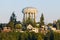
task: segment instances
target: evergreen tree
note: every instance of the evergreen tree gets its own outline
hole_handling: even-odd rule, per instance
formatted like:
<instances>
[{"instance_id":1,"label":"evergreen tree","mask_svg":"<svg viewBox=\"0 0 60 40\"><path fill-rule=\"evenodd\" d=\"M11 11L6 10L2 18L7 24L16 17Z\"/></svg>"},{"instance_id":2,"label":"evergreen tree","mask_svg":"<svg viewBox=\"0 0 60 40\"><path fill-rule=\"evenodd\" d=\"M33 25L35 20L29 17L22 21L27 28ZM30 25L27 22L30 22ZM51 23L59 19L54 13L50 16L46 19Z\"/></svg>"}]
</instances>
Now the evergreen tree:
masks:
<instances>
[{"instance_id":1,"label":"evergreen tree","mask_svg":"<svg viewBox=\"0 0 60 40\"><path fill-rule=\"evenodd\" d=\"M40 18L40 26L43 25L44 25L44 15L42 14Z\"/></svg>"},{"instance_id":2,"label":"evergreen tree","mask_svg":"<svg viewBox=\"0 0 60 40\"><path fill-rule=\"evenodd\" d=\"M8 24L7 25L7 26L13 28L11 29L15 28L16 21L16 17L14 13L15 12L13 12L10 18L10 20Z\"/></svg>"},{"instance_id":3,"label":"evergreen tree","mask_svg":"<svg viewBox=\"0 0 60 40\"><path fill-rule=\"evenodd\" d=\"M16 17L14 13L15 12L13 12L10 18L10 21L16 22Z\"/></svg>"}]
</instances>

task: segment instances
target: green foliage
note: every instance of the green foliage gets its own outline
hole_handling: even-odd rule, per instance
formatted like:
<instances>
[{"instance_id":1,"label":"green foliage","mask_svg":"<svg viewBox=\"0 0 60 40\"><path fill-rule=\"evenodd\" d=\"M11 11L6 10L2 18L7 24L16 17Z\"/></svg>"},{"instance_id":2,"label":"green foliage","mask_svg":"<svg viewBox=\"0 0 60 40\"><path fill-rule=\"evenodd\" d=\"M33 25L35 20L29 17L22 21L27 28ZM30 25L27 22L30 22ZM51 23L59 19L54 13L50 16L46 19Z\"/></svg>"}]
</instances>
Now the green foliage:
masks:
<instances>
[{"instance_id":1,"label":"green foliage","mask_svg":"<svg viewBox=\"0 0 60 40\"><path fill-rule=\"evenodd\" d=\"M17 24L16 23L15 28L20 29L22 28L22 25L21 24Z\"/></svg>"},{"instance_id":2,"label":"green foliage","mask_svg":"<svg viewBox=\"0 0 60 40\"><path fill-rule=\"evenodd\" d=\"M60 40L60 33L58 33L54 32L54 40Z\"/></svg>"},{"instance_id":3,"label":"green foliage","mask_svg":"<svg viewBox=\"0 0 60 40\"><path fill-rule=\"evenodd\" d=\"M15 26L16 22L16 17L14 13L15 12L13 12L10 18L10 20L8 24L7 25L7 26L12 28L12 30Z\"/></svg>"},{"instance_id":4,"label":"green foliage","mask_svg":"<svg viewBox=\"0 0 60 40\"><path fill-rule=\"evenodd\" d=\"M44 40L60 40L60 33L51 31L50 31L45 35Z\"/></svg>"},{"instance_id":5,"label":"green foliage","mask_svg":"<svg viewBox=\"0 0 60 40\"><path fill-rule=\"evenodd\" d=\"M40 25L44 25L44 15L42 14L40 18Z\"/></svg>"},{"instance_id":6,"label":"green foliage","mask_svg":"<svg viewBox=\"0 0 60 40\"><path fill-rule=\"evenodd\" d=\"M24 33L16 32L7 32L9 33L5 32L1 32L0 35L0 40L42 40L41 34L36 33L32 32L22 32Z\"/></svg>"},{"instance_id":7,"label":"green foliage","mask_svg":"<svg viewBox=\"0 0 60 40\"><path fill-rule=\"evenodd\" d=\"M7 25L9 27L14 28L14 22L10 21Z\"/></svg>"},{"instance_id":8,"label":"green foliage","mask_svg":"<svg viewBox=\"0 0 60 40\"><path fill-rule=\"evenodd\" d=\"M60 20L57 20L57 29L60 29Z\"/></svg>"},{"instance_id":9,"label":"green foliage","mask_svg":"<svg viewBox=\"0 0 60 40\"><path fill-rule=\"evenodd\" d=\"M13 32L7 32L9 33L4 32L2 33L0 33L0 39L3 40L18 40L19 33Z\"/></svg>"},{"instance_id":10,"label":"green foliage","mask_svg":"<svg viewBox=\"0 0 60 40\"><path fill-rule=\"evenodd\" d=\"M19 38L18 40L25 40L26 36L26 33L20 33Z\"/></svg>"},{"instance_id":11,"label":"green foliage","mask_svg":"<svg viewBox=\"0 0 60 40\"><path fill-rule=\"evenodd\" d=\"M13 12L10 18L10 21L16 22L16 17L14 13L15 12Z\"/></svg>"},{"instance_id":12,"label":"green foliage","mask_svg":"<svg viewBox=\"0 0 60 40\"><path fill-rule=\"evenodd\" d=\"M41 33L27 32L29 31L21 33L19 32L1 32L0 35L0 40L60 40L60 33L55 32L51 31L50 31L45 35Z\"/></svg>"},{"instance_id":13,"label":"green foliage","mask_svg":"<svg viewBox=\"0 0 60 40\"><path fill-rule=\"evenodd\" d=\"M49 26L52 26L52 23L48 23Z\"/></svg>"},{"instance_id":14,"label":"green foliage","mask_svg":"<svg viewBox=\"0 0 60 40\"><path fill-rule=\"evenodd\" d=\"M32 19L28 17L28 18L25 23L26 23L26 25L30 24L34 27L37 25L33 23L35 22L32 20Z\"/></svg>"},{"instance_id":15,"label":"green foliage","mask_svg":"<svg viewBox=\"0 0 60 40\"><path fill-rule=\"evenodd\" d=\"M39 35L37 39L38 40L43 40L41 36Z\"/></svg>"}]
</instances>

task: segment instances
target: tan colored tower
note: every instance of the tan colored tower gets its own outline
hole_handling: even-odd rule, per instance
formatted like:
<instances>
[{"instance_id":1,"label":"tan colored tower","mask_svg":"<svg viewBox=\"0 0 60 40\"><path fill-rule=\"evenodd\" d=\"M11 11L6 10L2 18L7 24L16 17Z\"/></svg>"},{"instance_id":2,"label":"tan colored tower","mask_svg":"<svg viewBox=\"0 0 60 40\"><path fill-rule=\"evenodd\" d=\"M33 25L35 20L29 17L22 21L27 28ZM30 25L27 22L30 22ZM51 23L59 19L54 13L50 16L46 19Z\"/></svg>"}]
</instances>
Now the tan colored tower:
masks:
<instances>
[{"instance_id":1,"label":"tan colored tower","mask_svg":"<svg viewBox=\"0 0 60 40\"><path fill-rule=\"evenodd\" d=\"M37 10L37 9L33 7L27 7L22 10L22 11L24 15L24 19L25 21L29 18L27 17L34 19L34 23L35 21Z\"/></svg>"}]
</instances>

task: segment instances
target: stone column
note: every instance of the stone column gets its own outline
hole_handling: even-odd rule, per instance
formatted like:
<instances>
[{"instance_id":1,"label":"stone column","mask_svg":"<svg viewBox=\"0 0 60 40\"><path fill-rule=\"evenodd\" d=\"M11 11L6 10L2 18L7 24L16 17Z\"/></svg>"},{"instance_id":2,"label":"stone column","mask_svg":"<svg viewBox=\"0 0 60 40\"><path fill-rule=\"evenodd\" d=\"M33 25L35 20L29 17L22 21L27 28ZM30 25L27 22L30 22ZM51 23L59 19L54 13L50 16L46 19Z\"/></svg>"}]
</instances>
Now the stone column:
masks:
<instances>
[{"instance_id":1,"label":"stone column","mask_svg":"<svg viewBox=\"0 0 60 40\"><path fill-rule=\"evenodd\" d=\"M27 15L28 13L26 11L26 21L27 19Z\"/></svg>"},{"instance_id":2,"label":"stone column","mask_svg":"<svg viewBox=\"0 0 60 40\"><path fill-rule=\"evenodd\" d=\"M31 13L31 17L33 20L34 16L33 13Z\"/></svg>"},{"instance_id":3,"label":"stone column","mask_svg":"<svg viewBox=\"0 0 60 40\"><path fill-rule=\"evenodd\" d=\"M35 22L35 12L34 14L34 24Z\"/></svg>"},{"instance_id":4,"label":"stone column","mask_svg":"<svg viewBox=\"0 0 60 40\"><path fill-rule=\"evenodd\" d=\"M26 22L26 13L24 17L25 19Z\"/></svg>"},{"instance_id":5,"label":"stone column","mask_svg":"<svg viewBox=\"0 0 60 40\"><path fill-rule=\"evenodd\" d=\"M29 13L29 20L30 18L30 11Z\"/></svg>"},{"instance_id":6,"label":"stone column","mask_svg":"<svg viewBox=\"0 0 60 40\"><path fill-rule=\"evenodd\" d=\"M25 23L25 12L23 15L23 20Z\"/></svg>"}]
</instances>

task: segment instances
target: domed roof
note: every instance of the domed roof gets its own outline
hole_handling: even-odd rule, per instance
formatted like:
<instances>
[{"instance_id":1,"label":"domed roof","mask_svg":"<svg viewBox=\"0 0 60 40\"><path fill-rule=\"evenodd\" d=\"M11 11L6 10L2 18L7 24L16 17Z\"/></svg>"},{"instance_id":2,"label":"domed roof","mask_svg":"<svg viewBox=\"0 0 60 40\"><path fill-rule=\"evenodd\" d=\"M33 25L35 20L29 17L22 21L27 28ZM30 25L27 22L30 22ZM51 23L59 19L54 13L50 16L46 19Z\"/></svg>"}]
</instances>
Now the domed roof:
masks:
<instances>
[{"instance_id":1,"label":"domed roof","mask_svg":"<svg viewBox=\"0 0 60 40\"><path fill-rule=\"evenodd\" d=\"M27 7L23 9L22 12L25 13L37 13L37 9L33 7Z\"/></svg>"}]
</instances>

